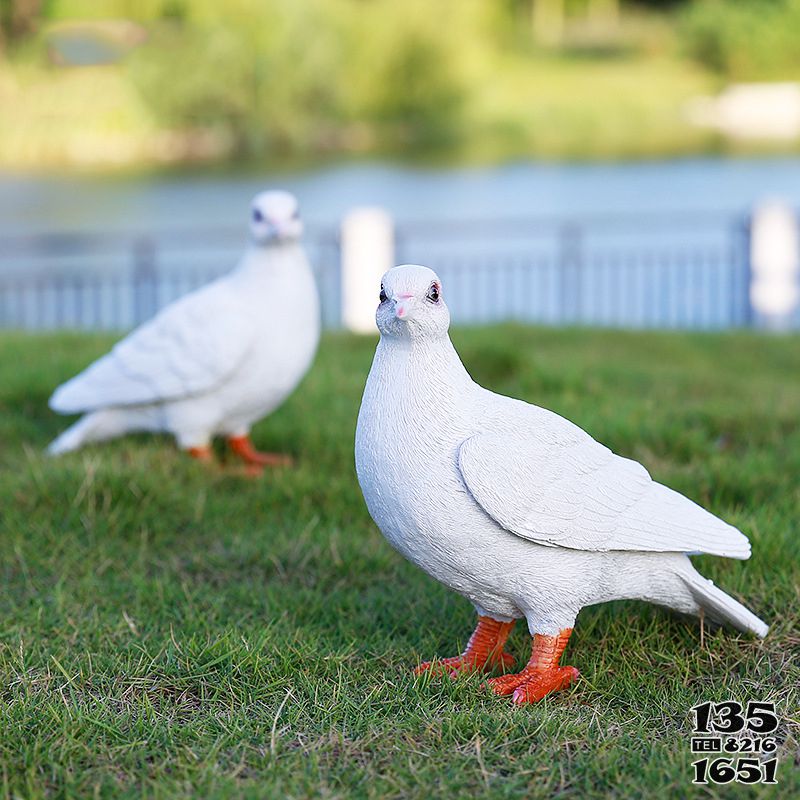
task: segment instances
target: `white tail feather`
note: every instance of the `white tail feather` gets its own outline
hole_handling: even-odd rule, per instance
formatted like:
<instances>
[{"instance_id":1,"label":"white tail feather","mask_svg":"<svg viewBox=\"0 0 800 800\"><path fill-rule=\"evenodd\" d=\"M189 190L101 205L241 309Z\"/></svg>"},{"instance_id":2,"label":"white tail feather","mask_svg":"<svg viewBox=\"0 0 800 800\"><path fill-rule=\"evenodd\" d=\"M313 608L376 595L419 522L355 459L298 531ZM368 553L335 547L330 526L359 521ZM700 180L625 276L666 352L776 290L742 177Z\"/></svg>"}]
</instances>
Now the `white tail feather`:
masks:
<instances>
[{"instance_id":1,"label":"white tail feather","mask_svg":"<svg viewBox=\"0 0 800 800\"><path fill-rule=\"evenodd\" d=\"M83 417L60 434L55 440L51 442L47 449L48 454L52 456L60 455L65 453L79 449L86 441L92 426L89 420L91 415L88 415Z\"/></svg>"},{"instance_id":2,"label":"white tail feather","mask_svg":"<svg viewBox=\"0 0 800 800\"><path fill-rule=\"evenodd\" d=\"M58 455L76 450L88 443L102 441L114 438L134 429L142 428L140 416L130 411L115 409L102 409L94 412L87 413L55 439L48 447L47 452L51 455Z\"/></svg>"},{"instance_id":3,"label":"white tail feather","mask_svg":"<svg viewBox=\"0 0 800 800\"><path fill-rule=\"evenodd\" d=\"M761 638L765 637L768 631L768 626L760 619L743 605L714 585L712 581L703 577L692 568L692 572L680 572L680 578L685 584L695 602L715 621L728 624L742 631L752 633Z\"/></svg>"}]
</instances>

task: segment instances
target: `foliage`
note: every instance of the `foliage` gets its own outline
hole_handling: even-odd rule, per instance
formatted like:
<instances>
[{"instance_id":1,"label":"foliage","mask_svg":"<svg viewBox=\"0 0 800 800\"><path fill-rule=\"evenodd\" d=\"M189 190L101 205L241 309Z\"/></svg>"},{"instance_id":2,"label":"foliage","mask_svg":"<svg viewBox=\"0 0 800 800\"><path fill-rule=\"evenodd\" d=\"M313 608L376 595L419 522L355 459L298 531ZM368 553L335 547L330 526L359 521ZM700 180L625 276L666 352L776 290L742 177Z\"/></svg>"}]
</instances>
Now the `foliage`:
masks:
<instances>
[{"instance_id":1,"label":"foliage","mask_svg":"<svg viewBox=\"0 0 800 800\"><path fill-rule=\"evenodd\" d=\"M250 158L273 164L292 156L294 163L329 154L433 155L454 160L524 157L649 157L734 149L794 149L796 143L736 144L691 124L685 112L687 100L716 91L720 79L792 79L800 72L793 48L800 26L800 0L697 0L693 2L554 2L549 7L565 14L550 37L538 34L530 0L226 0L21 0L23 7L39 9L27 31L41 29L0 58L0 103L16 112L0 118L0 165L40 169L67 163L100 165ZM102 40L120 19L132 21L127 57L112 66L53 69L52 37L72 26Z\"/></svg>"},{"instance_id":2,"label":"foliage","mask_svg":"<svg viewBox=\"0 0 800 800\"><path fill-rule=\"evenodd\" d=\"M134 437L55 460L43 455L44 445L67 424L46 409L50 390L109 347L110 337L65 334L0 336L0 555L1 795L8 797L329 797L380 798L479 797L684 798L690 793L690 706L707 699L774 700L782 717L778 794L799 797L797 713L800 561L798 540L800 452L800 362L796 339L739 334L705 335L546 330L511 326L455 332L455 343L472 374L491 388L542 404L575 420L618 452L642 460L654 475L744 529L754 542L750 562L698 558L701 570L774 626L763 644L728 630L700 630L697 622L644 604L618 603L583 610L567 655L583 674L574 689L522 710L481 690L479 676L439 682L413 678L409 669L420 660L462 648L474 622L470 605L394 553L370 522L355 479L352 454L355 417L375 340L328 334L312 372L289 402L254 431L258 446L294 452L299 466L247 481L231 468L209 470L186 459L165 438ZM518 661L526 658L527 638L518 629L510 645Z\"/></svg>"},{"instance_id":3,"label":"foliage","mask_svg":"<svg viewBox=\"0 0 800 800\"><path fill-rule=\"evenodd\" d=\"M455 125L465 86L454 51L454 38L437 25L422 0L398 4L383 0L366 4L352 0L299 0L289 3L272 0L257 4L242 1L224 6L224 13L171 17L153 25L150 43L137 52L130 65L134 81L163 122L175 126L222 125L232 132L241 150L252 153L272 148L301 150L351 149L366 135L391 145L447 138ZM455 1L442 4L442 12L457 13Z\"/></svg>"},{"instance_id":4,"label":"foliage","mask_svg":"<svg viewBox=\"0 0 800 800\"><path fill-rule=\"evenodd\" d=\"M46 15L50 4L49 0L0 0L0 49L5 44L12 44L31 36L37 31L42 19Z\"/></svg>"},{"instance_id":5,"label":"foliage","mask_svg":"<svg viewBox=\"0 0 800 800\"><path fill-rule=\"evenodd\" d=\"M800 61L798 57L798 40L800 36L800 0L698 0L687 5L683 13L682 24L685 45L689 53L701 63L729 78L739 80L786 80L800 78Z\"/></svg>"}]
</instances>

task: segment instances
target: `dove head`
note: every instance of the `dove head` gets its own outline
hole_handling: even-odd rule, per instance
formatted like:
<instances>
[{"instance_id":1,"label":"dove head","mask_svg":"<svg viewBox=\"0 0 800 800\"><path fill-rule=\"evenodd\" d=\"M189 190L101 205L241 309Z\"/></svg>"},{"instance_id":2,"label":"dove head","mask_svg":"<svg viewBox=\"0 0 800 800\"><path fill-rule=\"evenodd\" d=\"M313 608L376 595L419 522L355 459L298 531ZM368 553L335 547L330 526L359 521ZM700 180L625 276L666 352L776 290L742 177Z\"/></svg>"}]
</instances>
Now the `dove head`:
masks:
<instances>
[{"instance_id":1,"label":"dove head","mask_svg":"<svg viewBox=\"0 0 800 800\"><path fill-rule=\"evenodd\" d=\"M402 265L389 270L382 278L379 304L376 314L376 321L382 336L411 339L432 338L446 336L450 321L449 311L443 299L441 282L437 274L427 267L415 265Z\"/></svg>"},{"instance_id":2,"label":"dove head","mask_svg":"<svg viewBox=\"0 0 800 800\"><path fill-rule=\"evenodd\" d=\"M253 241L257 244L264 245L297 240L301 237L303 230L303 225L299 215L299 208L297 199L289 192L277 190L270 190L257 194L251 204L250 230Z\"/></svg>"}]
</instances>

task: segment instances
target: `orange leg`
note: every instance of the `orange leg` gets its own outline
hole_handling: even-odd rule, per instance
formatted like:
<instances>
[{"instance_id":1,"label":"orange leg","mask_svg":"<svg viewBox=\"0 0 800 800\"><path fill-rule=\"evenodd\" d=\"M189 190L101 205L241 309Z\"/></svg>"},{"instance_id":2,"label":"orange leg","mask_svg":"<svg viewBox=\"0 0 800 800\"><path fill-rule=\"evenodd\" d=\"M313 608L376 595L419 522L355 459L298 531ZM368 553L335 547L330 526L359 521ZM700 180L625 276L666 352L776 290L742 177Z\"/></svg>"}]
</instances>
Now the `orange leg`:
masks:
<instances>
[{"instance_id":1,"label":"orange leg","mask_svg":"<svg viewBox=\"0 0 800 800\"><path fill-rule=\"evenodd\" d=\"M559 666L559 661L572 632L571 628L562 630L557 636L533 635L531 658L521 673L489 679L488 683L490 690L499 695L513 694L513 703L518 704L537 702L550 693L567 687L579 677L578 669L570 666Z\"/></svg>"},{"instance_id":2,"label":"orange leg","mask_svg":"<svg viewBox=\"0 0 800 800\"><path fill-rule=\"evenodd\" d=\"M488 670L496 666L510 666L515 662L512 656L502 651L515 622L500 622L487 616L479 616L477 626L470 639L464 652L459 656L425 662L415 669L415 674L419 675L427 671L439 675L447 673L453 678L460 672L470 672L480 670Z\"/></svg>"},{"instance_id":3,"label":"orange leg","mask_svg":"<svg viewBox=\"0 0 800 800\"><path fill-rule=\"evenodd\" d=\"M254 446L248 435L242 436L230 436L228 439L232 451L249 466L256 468L289 466L294 462L290 456L280 454L259 452Z\"/></svg>"},{"instance_id":4,"label":"orange leg","mask_svg":"<svg viewBox=\"0 0 800 800\"><path fill-rule=\"evenodd\" d=\"M187 449L187 453L193 458L201 462L210 463L213 461L212 449L208 446L201 446L199 447L191 447Z\"/></svg>"}]
</instances>

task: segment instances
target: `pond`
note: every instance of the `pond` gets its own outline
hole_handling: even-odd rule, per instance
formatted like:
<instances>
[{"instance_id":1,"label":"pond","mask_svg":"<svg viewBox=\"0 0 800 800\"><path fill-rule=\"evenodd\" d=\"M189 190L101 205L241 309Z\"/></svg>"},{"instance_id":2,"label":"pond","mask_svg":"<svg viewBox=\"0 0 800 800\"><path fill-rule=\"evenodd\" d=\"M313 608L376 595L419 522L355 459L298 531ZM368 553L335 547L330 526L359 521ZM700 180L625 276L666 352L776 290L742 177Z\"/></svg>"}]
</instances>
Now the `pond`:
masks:
<instances>
[{"instance_id":1,"label":"pond","mask_svg":"<svg viewBox=\"0 0 800 800\"><path fill-rule=\"evenodd\" d=\"M648 162L574 163L516 162L498 166L443 169L404 166L378 162L342 164L282 174L193 172L112 177L0 176L0 236L70 230L154 231L199 226L243 226L249 198L264 187L280 186L299 195L306 220L319 224L336 224L346 210L356 205L377 204L388 208L399 220L424 220L493 219L526 216L584 216L593 214L672 211L684 209L741 213L766 196L779 196L800 207L800 158L729 159L699 158Z\"/></svg>"}]
</instances>

